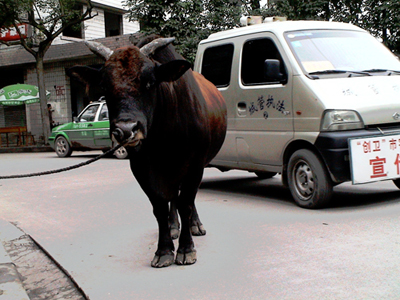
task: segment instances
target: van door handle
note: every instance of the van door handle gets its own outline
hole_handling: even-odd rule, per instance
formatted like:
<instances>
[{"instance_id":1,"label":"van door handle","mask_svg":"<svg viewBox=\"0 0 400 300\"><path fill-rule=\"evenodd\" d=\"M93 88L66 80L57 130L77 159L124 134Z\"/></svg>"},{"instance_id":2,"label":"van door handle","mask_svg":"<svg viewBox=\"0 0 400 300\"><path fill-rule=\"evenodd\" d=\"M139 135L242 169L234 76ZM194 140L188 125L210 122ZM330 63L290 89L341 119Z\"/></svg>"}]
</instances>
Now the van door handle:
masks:
<instances>
[{"instance_id":1,"label":"van door handle","mask_svg":"<svg viewBox=\"0 0 400 300\"><path fill-rule=\"evenodd\" d=\"M246 116L247 112L247 103L245 102L241 102L237 103L237 111L239 116Z\"/></svg>"}]
</instances>

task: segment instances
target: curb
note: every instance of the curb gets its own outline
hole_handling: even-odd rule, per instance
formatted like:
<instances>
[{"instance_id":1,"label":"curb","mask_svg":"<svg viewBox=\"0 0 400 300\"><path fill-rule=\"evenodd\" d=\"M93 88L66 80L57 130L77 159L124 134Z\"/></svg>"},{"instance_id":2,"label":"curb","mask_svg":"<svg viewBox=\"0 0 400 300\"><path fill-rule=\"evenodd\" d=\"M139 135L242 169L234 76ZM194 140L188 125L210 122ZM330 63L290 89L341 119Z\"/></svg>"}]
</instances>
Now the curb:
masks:
<instances>
[{"instance_id":1,"label":"curb","mask_svg":"<svg viewBox=\"0 0 400 300\"><path fill-rule=\"evenodd\" d=\"M0 250L0 300L28 300L30 299L23 285L21 280L21 276L17 270L16 265L12 261L10 257L7 253L4 247L5 241L18 238L25 234L19 230L11 224L5 221L0 219L0 243L1 241Z\"/></svg>"},{"instance_id":2,"label":"curb","mask_svg":"<svg viewBox=\"0 0 400 300\"><path fill-rule=\"evenodd\" d=\"M75 300L88 300L89 298L72 277L45 249L28 234L18 227L18 225L0 219L0 300L36 300L40 299L57 300L62 300L66 299Z\"/></svg>"}]
</instances>

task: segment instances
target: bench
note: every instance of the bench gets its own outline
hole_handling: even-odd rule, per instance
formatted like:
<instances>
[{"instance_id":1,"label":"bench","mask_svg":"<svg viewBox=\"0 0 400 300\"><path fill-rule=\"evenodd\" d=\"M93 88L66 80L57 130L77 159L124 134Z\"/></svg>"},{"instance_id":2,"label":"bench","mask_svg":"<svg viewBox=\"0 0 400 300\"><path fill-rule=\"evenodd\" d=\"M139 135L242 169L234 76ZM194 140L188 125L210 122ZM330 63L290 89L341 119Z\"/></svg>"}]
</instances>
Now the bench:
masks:
<instances>
[{"instance_id":1,"label":"bench","mask_svg":"<svg viewBox=\"0 0 400 300\"><path fill-rule=\"evenodd\" d=\"M16 141L16 145L19 146L23 146L34 145L35 143L34 137L31 133L27 131L27 127L25 126L16 126L12 127L6 127L0 128L0 148L2 145L2 141L1 134L5 134L6 147L9 147L11 143L10 140L10 134L15 134L17 138Z\"/></svg>"}]
</instances>

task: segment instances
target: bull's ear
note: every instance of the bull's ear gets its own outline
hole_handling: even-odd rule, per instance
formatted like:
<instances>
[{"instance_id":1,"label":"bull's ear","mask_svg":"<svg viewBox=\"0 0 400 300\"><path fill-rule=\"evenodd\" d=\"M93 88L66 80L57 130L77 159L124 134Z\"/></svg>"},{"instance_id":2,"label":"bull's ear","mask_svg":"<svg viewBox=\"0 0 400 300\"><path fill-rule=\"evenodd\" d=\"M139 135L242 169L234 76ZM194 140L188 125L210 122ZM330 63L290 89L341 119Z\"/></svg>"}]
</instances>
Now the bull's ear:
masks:
<instances>
[{"instance_id":1,"label":"bull's ear","mask_svg":"<svg viewBox=\"0 0 400 300\"><path fill-rule=\"evenodd\" d=\"M87 86L94 84L99 85L101 79L100 70L93 68L92 68L85 66L76 66L69 68L67 71L67 75L72 78L76 79Z\"/></svg>"},{"instance_id":2,"label":"bull's ear","mask_svg":"<svg viewBox=\"0 0 400 300\"><path fill-rule=\"evenodd\" d=\"M190 68L191 68L191 64L188 61L184 60L175 60L170 62L163 64L156 69L156 78L158 82L169 82L174 81L178 79Z\"/></svg>"}]
</instances>

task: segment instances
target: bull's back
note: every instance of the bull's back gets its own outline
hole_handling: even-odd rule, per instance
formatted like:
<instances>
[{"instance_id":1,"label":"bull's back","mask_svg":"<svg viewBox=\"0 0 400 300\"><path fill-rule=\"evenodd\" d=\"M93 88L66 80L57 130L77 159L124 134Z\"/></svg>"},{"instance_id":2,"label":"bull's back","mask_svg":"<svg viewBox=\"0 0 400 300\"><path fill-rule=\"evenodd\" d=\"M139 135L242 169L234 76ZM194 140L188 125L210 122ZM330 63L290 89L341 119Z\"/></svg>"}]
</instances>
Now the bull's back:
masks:
<instances>
[{"instance_id":1,"label":"bull's back","mask_svg":"<svg viewBox=\"0 0 400 300\"><path fill-rule=\"evenodd\" d=\"M209 150L207 159L207 163L211 161L216 155L220 149L224 141L226 133L227 127L227 110L225 101L222 95L215 86L202 75L196 72L193 72L193 75L200 89L205 101L206 107L206 117L209 121L210 128L209 132L210 136L211 146Z\"/></svg>"}]
</instances>

